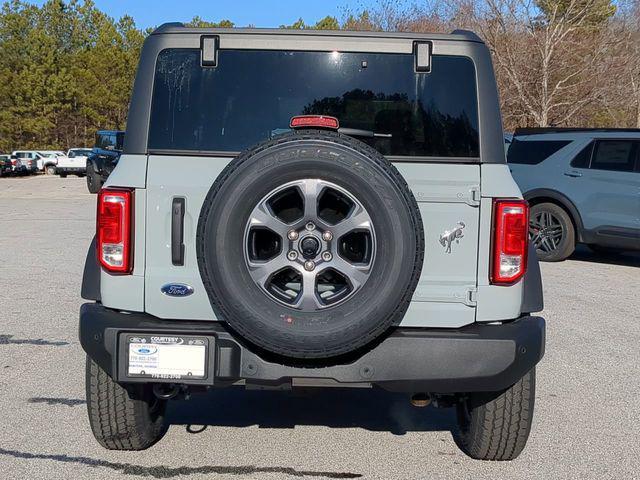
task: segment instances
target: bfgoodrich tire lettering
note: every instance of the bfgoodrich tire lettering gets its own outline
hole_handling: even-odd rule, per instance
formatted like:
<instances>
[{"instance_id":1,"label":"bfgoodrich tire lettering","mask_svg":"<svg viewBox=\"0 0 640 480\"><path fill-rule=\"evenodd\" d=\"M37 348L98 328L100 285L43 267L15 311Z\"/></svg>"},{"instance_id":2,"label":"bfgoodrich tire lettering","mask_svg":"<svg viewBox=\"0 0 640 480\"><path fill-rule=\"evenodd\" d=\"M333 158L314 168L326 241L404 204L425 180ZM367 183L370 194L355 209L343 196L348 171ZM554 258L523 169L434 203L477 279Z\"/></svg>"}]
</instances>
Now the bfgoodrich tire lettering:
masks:
<instances>
[{"instance_id":1,"label":"bfgoodrich tire lettering","mask_svg":"<svg viewBox=\"0 0 640 480\"><path fill-rule=\"evenodd\" d=\"M408 306L420 275L424 249L422 223L416 202L399 172L380 154L357 140L336 133L313 131L303 131L280 137L251 149L230 163L215 182L205 200L198 223L197 252L202 279L214 309L238 334L259 347L277 355L293 358L329 358L352 352L375 340L401 319ZM257 204L270 192L282 185L308 178L317 179L337 185L354 195L370 215L376 231L376 253L370 277L355 294L343 302L320 311L298 310L272 300L253 280L245 263L244 236L248 219ZM284 249L286 240L281 238Z\"/></svg>"}]
</instances>

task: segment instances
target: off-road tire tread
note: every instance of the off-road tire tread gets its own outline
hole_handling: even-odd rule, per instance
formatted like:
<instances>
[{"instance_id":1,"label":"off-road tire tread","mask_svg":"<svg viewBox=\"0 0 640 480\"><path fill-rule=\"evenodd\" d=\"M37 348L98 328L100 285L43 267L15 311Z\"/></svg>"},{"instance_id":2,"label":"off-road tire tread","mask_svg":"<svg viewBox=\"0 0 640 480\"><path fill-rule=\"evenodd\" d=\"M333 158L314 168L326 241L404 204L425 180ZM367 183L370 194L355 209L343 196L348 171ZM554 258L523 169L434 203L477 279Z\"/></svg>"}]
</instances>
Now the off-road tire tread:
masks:
<instances>
[{"instance_id":1,"label":"off-road tire tread","mask_svg":"<svg viewBox=\"0 0 640 480\"><path fill-rule=\"evenodd\" d=\"M312 130L295 131L296 140L316 140L327 141L327 136L331 136L331 141L354 150L366 156L380 168L392 182L397 184L407 206L415 235L416 249L411 279L400 302L389 316L387 322L380 322L377 328L371 330L363 338L365 344L375 341L392 325L399 322L408 308L421 274L425 251L424 228L417 202L405 179L395 167L376 150L364 143L351 137L335 132ZM243 153L225 167L216 180L206 197L199 216L196 240L196 252L202 281L211 301L214 311L219 312L222 318L230 318L231 314L215 295L215 289L204 260L206 243L204 239L205 222L214 204L215 198L229 176L245 163L251 161L254 156L267 149L291 141L291 135L284 135L278 138L264 141L253 148ZM343 347L335 348L311 349L299 351L290 348L286 351L276 344L263 340L269 350L288 357L305 358L314 358L333 357L348 353ZM239 334L246 338L247 332L242 332L242 325L233 325Z\"/></svg>"},{"instance_id":2,"label":"off-road tire tread","mask_svg":"<svg viewBox=\"0 0 640 480\"><path fill-rule=\"evenodd\" d=\"M87 357L86 374L86 396L89 419L92 431L97 441L105 448L112 450L143 450L150 447L163 437L167 430L163 415L166 402L161 407L157 415L153 419L149 412L149 404L142 394L143 386L124 386L116 382L101 368L92 360Z\"/></svg>"},{"instance_id":3,"label":"off-road tire tread","mask_svg":"<svg viewBox=\"0 0 640 480\"><path fill-rule=\"evenodd\" d=\"M502 461L512 460L518 457L524 448L530 433L533 415L535 395L535 370L531 370L514 385L499 394L474 393L469 395L469 424L461 424L455 438L457 444L466 454L475 459L483 460Z\"/></svg>"},{"instance_id":4,"label":"off-road tire tread","mask_svg":"<svg viewBox=\"0 0 640 480\"><path fill-rule=\"evenodd\" d=\"M100 191L102 182L100 177L95 171L94 167L91 164L87 166L86 174L87 182L87 187L90 193L97 193ZM88 180L91 179L91 182Z\"/></svg>"}]
</instances>

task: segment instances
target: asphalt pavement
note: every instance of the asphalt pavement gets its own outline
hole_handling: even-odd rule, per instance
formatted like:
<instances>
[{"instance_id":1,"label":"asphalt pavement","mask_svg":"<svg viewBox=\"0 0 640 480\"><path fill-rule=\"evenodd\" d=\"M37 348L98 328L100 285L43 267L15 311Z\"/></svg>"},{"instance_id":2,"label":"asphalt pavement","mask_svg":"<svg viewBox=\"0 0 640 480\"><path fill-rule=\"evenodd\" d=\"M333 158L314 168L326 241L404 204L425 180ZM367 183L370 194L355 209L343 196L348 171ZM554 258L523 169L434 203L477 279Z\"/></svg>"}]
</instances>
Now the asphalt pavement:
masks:
<instances>
[{"instance_id":1,"label":"asphalt pavement","mask_svg":"<svg viewBox=\"0 0 640 480\"><path fill-rule=\"evenodd\" d=\"M539 366L533 431L526 449L517 461L502 463L473 461L457 450L450 433L455 426L454 411L412 407L405 395L365 390L337 390L298 393L233 390L217 391L170 404L168 415L171 427L163 441L144 452L112 452L102 449L93 439L87 419L84 389L84 354L76 337L81 278L87 248L94 231L95 196L88 193L83 178L36 177L0 179L0 471L4 479L54 479L167 478L266 479L323 478L344 479L501 479L566 478L631 479L640 477L640 255L600 256L582 248L567 262L543 265L547 328L547 354Z\"/></svg>"}]
</instances>

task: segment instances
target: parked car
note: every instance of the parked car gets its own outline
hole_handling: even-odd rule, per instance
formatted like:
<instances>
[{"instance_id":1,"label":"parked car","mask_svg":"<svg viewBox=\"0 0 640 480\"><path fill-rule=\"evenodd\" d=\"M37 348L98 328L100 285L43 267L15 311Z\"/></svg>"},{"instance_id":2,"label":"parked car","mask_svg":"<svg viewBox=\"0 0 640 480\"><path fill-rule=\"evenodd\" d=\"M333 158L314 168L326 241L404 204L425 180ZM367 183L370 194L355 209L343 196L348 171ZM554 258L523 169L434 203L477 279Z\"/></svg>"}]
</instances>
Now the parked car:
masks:
<instances>
[{"instance_id":1,"label":"parked car","mask_svg":"<svg viewBox=\"0 0 640 480\"><path fill-rule=\"evenodd\" d=\"M77 160L84 163L86 169L86 161L92 152L92 148L86 147L79 148L73 148L69 149L66 155L67 157L72 158L79 159Z\"/></svg>"},{"instance_id":2,"label":"parked car","mask_svg":"<svg viewBox=\"0 0 640 480\"><path fill-rule=\"evenodd\" d=\"M38 172L38 161L43 159L42 155L35 151L15 151L10 155L14 158L20 161L20 163L25 170L27 174L34 174Z\"/></svg>"},{"instance_id":3,"label":"parked car","mask_svg":"<svg viewBox=\"0 0 640 480\"><path fill-rule=\"evenodd\" d=\"M12 174L13 172L13 166L11 160L11 156L9 155L0 155L0 176L8 176Z\"/></svg>"},{"instance_id":4,"label":"parked car","mask_svg":"<svg viewBox=\"0 0 640 480\"><path fill-rule=\"evenodd\" d=\"M81 177L86 174L86 156L81 153L87 152L87 149L70 149L67 154L59 158L56 168L56 172L60 177L65 178L70 174L72 174Z\"/></svg>"},{"instance_id":5,"label":"parked car","mask_svg":"<svg viewBox=\"0 0 640 480\"><path fill-rule=\"evenodd\" d=\"M48 174L52 175L56 173L56 169L59 159L65 157L64 152L60 151L38 151L37 153L41 156L37 160L38 170L43 171Z\"/></svg>"},{"instance_id":6,"label":"parked car","mask_svg":"<svg viewBox=\"0 0 640 480\"><path fill-rule=\"evenodd\" d=\"M161 26L145 40L133 90L122 157L97 197L97 236L86 258L79 337L86 354L86 399L92 432L101 446L119 451L149 448L168 431L164 416L168 401L190 391L237 386L265 389L309 387L379 387L411 394L414 405L457 408L456 443L473 459L512 460L523 450L531 429L535 394L535 366L543 356L545 321L529 314L542 310L542 289L537 257L528 253L528 208L506 165L497 90L489 49L474 33L459 31L450 34L195 29L172 24Z\"/></svg>"},{"instance_id":7,"label":"parked car","mask_svg":"<svg viewBox=\"0 0 640 480\"><path fill-rule=\"evenodd\" d=\"M30 173L26 166L23 165L21 161L16 158L12 156L10 158L12 166L12 174L18 176L22 176L27 175Z\"/></svg>"},{"instance_id":8,"label":"parked car","mask_svg":"<svg viewBox=\"0 0 640 480\"><path fill-rule=\"evenodd\" d=\"M92 152L86 160L86 165L87 185L89 192L94 193L98 192L113 170L118 163L122 151L124 139L124 132L115 130L101 130L96 133L96 142Z\"/></svg>"},{"instance_id":9,"label":"parked car","mask_svg":"<svg viewBox=\"0 0 640 480\"><path fill-rule=\"evenodd\" d=\"M586 244L596 251L640 250L640 129L581 129L535 128L517 130L508 151L508 162L515 179L531 207L530 236L540 259L546 261L560 261L571 255L578 243Z\"/></svg>"}]
</instances>

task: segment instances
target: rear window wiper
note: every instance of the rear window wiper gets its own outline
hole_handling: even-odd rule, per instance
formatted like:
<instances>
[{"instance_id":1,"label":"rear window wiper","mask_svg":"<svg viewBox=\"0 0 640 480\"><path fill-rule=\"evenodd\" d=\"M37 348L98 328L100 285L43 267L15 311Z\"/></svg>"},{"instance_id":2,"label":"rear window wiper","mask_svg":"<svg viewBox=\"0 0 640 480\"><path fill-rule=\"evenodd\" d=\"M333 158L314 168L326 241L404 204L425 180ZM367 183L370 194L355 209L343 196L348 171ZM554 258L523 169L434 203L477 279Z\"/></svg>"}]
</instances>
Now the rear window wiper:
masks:
<instances>
[{"instance_id":1,"label":"rear window wiper","mask_svg":"<svg viewBox=\"0 0 640 480\"><path fill-rule=\"evenodd\" d=\"M344 128L342 127L338 129L338 132L350 136L362 137L377 138L392 138L392 134L388 133L379 133L367 130L348 128Z\"/></svg>"}]
</instances>

